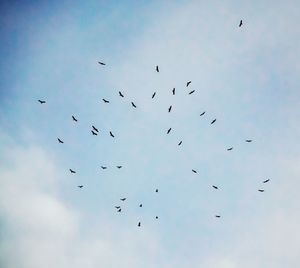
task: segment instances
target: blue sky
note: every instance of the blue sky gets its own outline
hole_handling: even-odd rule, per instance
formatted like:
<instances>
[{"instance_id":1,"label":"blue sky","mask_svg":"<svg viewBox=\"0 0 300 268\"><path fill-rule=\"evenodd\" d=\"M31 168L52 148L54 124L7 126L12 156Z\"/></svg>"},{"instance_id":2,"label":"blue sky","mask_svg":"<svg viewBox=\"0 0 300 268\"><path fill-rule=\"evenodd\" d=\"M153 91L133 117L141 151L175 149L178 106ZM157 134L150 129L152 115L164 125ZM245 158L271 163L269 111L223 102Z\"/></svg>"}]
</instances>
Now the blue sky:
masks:
<instances>
[{"instance_id":1,"label":"blue sky","mask_svg":"<svg viewBox=\"0 0 300 268\"><path fill-rule=\"evenodd\" d=\"M220 268L251 267L298 267L300 239L296 224L299 220L297 187L299 183L299 74L299 46L300 34L297 25L300 5L295 0L284 3L268 1L223 2L185 1L126 1L119 2L89 1L85 3L66 1L47 3L26 1L1 4L1 33L0 106L1 168L0 212L3 239L0 257L4 267L106 267L215 267ZM92 136L90 131L93 124L100 130L99 136ZM116 213L114 206L122 204L122 213ZM244 26L238 28L239 19L244 20ZM44 99L48 103L40 105L37 99ZM110 104L104 104L101 98L110 99ZM64 140L64 144L57 143L57 136ZM108 65L100 66L96 61L104 61ZM137 110L131 107L131 101L137 104ZM109 130L115 134L115 140L109 136ZM77 123L72 122L72 115L79 119ZM166 111L171 104L173 108L171 114ZM160 72L156 74L155 65L160 66ZM69 168L76 170L77 174L70 174ZM108 166L108 170L101 170L100 165ZM192 84L186 89L186 82L192 80ZM118 97L118 91L122 91L125 97ZM215 191L211 185L218 185L220 189ZM127 200L123 203L118 199L125 196ZM215 213L222 215L220 219L214 218ZM262 181L269 178L270 182L264 185ZM245 143L245 139L253 139L252 143ZM216 124L209 124L216 117ZM257 192L264 187L265 193ZM136 227L141 220L142 228ZM171 92L175 86L176 96ZM172 132L165 135L171 126ZM176 146L182 140L182 146Z\"/></svg>"}]
</instances>

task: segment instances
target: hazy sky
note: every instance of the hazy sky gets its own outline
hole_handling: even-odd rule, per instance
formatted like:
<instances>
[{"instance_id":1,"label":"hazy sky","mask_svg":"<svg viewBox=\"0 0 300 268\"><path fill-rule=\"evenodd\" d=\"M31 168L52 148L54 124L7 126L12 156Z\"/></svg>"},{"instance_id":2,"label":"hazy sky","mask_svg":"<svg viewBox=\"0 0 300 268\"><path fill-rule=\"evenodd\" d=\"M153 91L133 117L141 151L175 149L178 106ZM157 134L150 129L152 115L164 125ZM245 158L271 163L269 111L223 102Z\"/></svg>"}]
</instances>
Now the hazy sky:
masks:
<instances>
[{"instance_id":1,"label":"hazy sky","mask_svg":"<svg viewBox=\"0 0 300 268\"><path fill-rule=\"evenodd\" d=\"M146 268L232 268L299 267L300 233L298 229L300 218L298 189L300 185L300 90L300 29L298 25L300 10L300 1L50 1L8 1L0 6L1 63L0 68L0 222L1 229L0 252L0 266L7 268L65 268L69 267ZM100 130L96 137L91 134L92 124ZM116 213L115 205L122 205L122 213ZM38 104L38 99L46 100L46 104ZM161 70L158 74L154 69L157 64ZM106 105L101 98L109 99L110 103ZM61 138L65 144L59 144L56 138ZM76 174L70 174L69 168L76 170ZM98 65L98 61L106 62L105 66ZM118 90L124 94L124 99L118 95ZM241 18L244 26L237 27ZM110 137L109 131L114 132L115 138ZM187 89L186 81L193 81ZM72 114L79 120L72 122ZM245 139L252 139L253 143L246 143ZM132 101L137 105L136 109L131 106ZM176 96L171 94L175 86ZM85 185L81 190L76 185ZM216 118L215 125L209 123Z\"/></svg>"}]
</instances>

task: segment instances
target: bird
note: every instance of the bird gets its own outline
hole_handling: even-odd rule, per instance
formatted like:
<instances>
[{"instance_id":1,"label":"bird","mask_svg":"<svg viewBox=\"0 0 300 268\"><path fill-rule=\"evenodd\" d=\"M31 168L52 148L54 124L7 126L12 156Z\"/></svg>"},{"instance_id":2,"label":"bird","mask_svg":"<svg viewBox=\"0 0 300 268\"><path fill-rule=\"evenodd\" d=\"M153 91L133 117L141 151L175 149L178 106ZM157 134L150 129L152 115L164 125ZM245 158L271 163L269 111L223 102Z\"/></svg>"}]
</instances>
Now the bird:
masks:
<instances>
[{"instance_id":1,"label":"bird","mask_svg":"<svg viewBox=\"0 0 300 268\"><path fill-rule=\"evenodd\" d=\"M172 128L170 128L167 130L167 134L169 134Z\"/></svg>"},{"instance_id":2,"label":"bird","mask_svg":"<svg viewBox=\"0 0 300 268\"><path fill-rule=\"evenodd\" d=\"M97 62L101 65L107 65L105 63L99 61Z\"/></svg>"},{"instance_id":3,"label":"bird","mask_svg":"<svg viewBox=\"0 0 300 268\"><path fill-rule=\"evenodd\" d=\"M77 172L71 169L69 169L71 173L75 173Z\"/></svg>"},{"instance_id":4,"label":"bird","mask_svg":"<svg viewBox=\"0 0 300 268\"><path fill-rule=\"evenodd\" d=\"M77 122L78 121L72 114L72 117L73 121Z\"/></svg>"},{"instance_id":5,"label":"bird","mask_svg":"<svg viewBox=\"0 0 300 268\"><path fill-rule=\"evenodd\" d=\"M117 211L117 212L121 212L121 208L120 207Z\"/></svg>"},{"instance_id":6,"label":"bird","mask_svg":"<svg viewBox=\"0 0 300 268\"><path fill-rule=\"evenodd\" d=\"M99 132L97 128L94 126L92 126L93 130L96 130L94 131Z\"/></svg>"},{"instance_id":7,"label":"bird","mask_svg":"<svg viewBox=\"0 0 300 268\"><path fill-rule=\"evenodd\" d=\"M179 147L182 143L182 142L181 140L178 144Z\"/></svg>"},{"instance_id":8,"label":"bird","mask_svg":"<svg viewBox=\"0 0 300 268\"><path fill-rule=\"evenodd\" d=\"M152 96L152 99L155 97L156 93L155 91Z\"/></svg>"},{"instance_id":9,"label":"bird","mask_svg":"<svg viewBox=\"0 0 300 268\"><path fill-rule=\"evenodd\" d=\"M121 207L119 206L115 206L116 209L119 209Z\"/></svg>"},{"instance_id":10,"label":"bird","mask_svg":"<svg viewBox=\"0 0 300 268\"><path fill-rule=\"evenodd\" d=\"M92 130L91 131L93 135L99 135L97 133Z\"/></svg>"},{"instance_id":11,"label":"bird","mask_svg":"<svg viewBox=\"0 0 300 268\"><path fill-rule=\"evenodd\" d=\"M134 108L136 108L136 106L132 101L131 103Z\"/></svg>"},{"instance_id":12,"label":"bird","mask_svg":"<svg viewBox=\"0 0 300 268\"><path fill-rule=\"evenodd\" d=\"M240 20L239 26L240 28L243 24L242 20Z\"/></svg>"},{"instance_id":13,"label":"bird","mask_svg":"<svg viewBox=\"0 0 300 268\"><path fill-rule=\"evenodd\" d=\"M249 143L253 141L251 140L244 140Z\"/></svg>"},{"instance_id":14,"label":"bird","mask_svg":"<svg viewBox=\"0 0 300 268\"><path fill-rule=\"evenodd\" d=\"M139 207L142 207L142 204L140 204Z\"/></svg>"},{"instance_id":15,"label":"bird","mask_svg":"<svg viewBox=\"0 0 300 268\"><path fill-rule=\"evenodd\" d=\"M212 186L214 189L218 189L218 187L214 185Z\"/></svg>"},{"instance_id":16,"label":"bird","mask_svg":"<svg viewBox=\"0 0 300 268\"><path fill-rule=\"evenodd\" d=\"M105 102L103 103L109 103L109 101L105 99L101 99Z\"/></svg>"},{"instance_id":17,"label":"bird","mask_svg":"<svg viewBox=\"0 0 300 268\"><path fill-rule=\"evenodd\" d=\"M141 226L141 222L139 222L138 225L139 228Z\"/></svg>"},{"instance_id":18,"label":"bird","mask_svg":"<svg viewBox=\"0 0 300 268\"><path fill-rule=\"evenodd\" d=\"M191 82L192 81L188 81L186 85L187 88L190 84Z\"/></svg>"},{"instance_id":19,"label":"bird","mask_svg":"<svg viewBox=\"0 0 300 268\"><path fill-rule=\"evenodd\" d=\"M158 216L154 217L157 219L158 219Z\"/></svg>"},{"instance_id":20,"label":"bird","mask_svg":"<svg viewBox=\"0 0 300 268\"><path fill-rule=\"evenodd\" d=\"M158 189L156 189L155 191L157 194L158 190Z\"/></svg>"},{"instance_id":21,"label":"bird","mask_svg":"<svg viewBox=\"0 0 300 268\"><path fill-rule=\"evenodd\" d=\"M37 100L41 103L39 104L43 104L47 102L42 100L41 100Z\"/></svg>"},{"instance_id":22,"label":"bird","mask_svg":"<svg viewBox=\"0 0 300 268\"><path fill-rule=\"evenodd\" d=\"M193 90L188 93L191 94L192 94L196 91L194 90Z\"/></svg>"},{"instance_id":23,"label":"bird","mask_svg":"<svg viewBox=\"0 0 300 268\"><path fill-rule=\"evenodd\" d=\"M117 166L118 169L122 168L122 166Z\"/></svg>"},{"instance_id":24,"label":"bird","mask_svg":"<svg viewBox=\"0 0 300 268\"><path fill-rule=\"evenodd\" d=\"M215 215L215 217L220 218L222 216L218 215Z\"/></svg>"},{"instance_id":25,"label":"bird","mask_svg":"<svg viewBox=\"0 0 300 268\"><path fill-rule=\"evenodd\" d=\"M268 180L263 181L263 183L266 183L270 181L270 179L266 179Z\"/></svg>"},{"instance_id":26,"label":"bird","mask_svg":"<svg viewBox=\"0 0 300 268\"><path fill-rule=\"evenodd\" d=\"M107 167L105 166L101 166L102 169L107 169Z\"/></svg>"},{"instance_id":27,"label":"bird","mask_svg":"<svg viewBox=\"0 0 300 268\"><path fill-rule=\"evenodd\" d=\"M197 173L197 171L192 169L193 172L196 173Z\"/></svg>"},{"instance_id":28,"label":"bird","mask_svg":"<svg viewBox=\"0 0 300 268\"><path fill-rule=\"evenodd\" d=\"M265 191L261 189L257 190L260 192L264 192Z\"/></svg>"},{"instance_id":29,"label":"bird","mask_svg":"<svg viewBox=\"0 0 300 268\"><path fill-rule=\"evenodd\" d=\"M172 91L173 95L175 95L175 89L174 87Z\"/></svg>"},{"instance_id":30,"label":"bird","mask_svg":"<svg viewBox=\"0 0 300 268\"><path fill-rule=\"evenodd\" d=\"M124 97L124 96L119 90L119 95L120 97Z\"/></svg>"},{"instance_id":31,"label":"bird","mask_svg":"<svg viewBox=\"0 0 300 268\"><path fill-rule=\"evenodd\" d=\"M126 198L122 198L119 200L124 201L126 200Z\"/></svg>"},{"instance_id":32,"label":"bird","mask_svg":"<svg viewBox=\"0 0 300 268\"><path fill-rule=\"evenodd\" d=\"M234 148L232 147L231 147L226 150L229 151L230 151Z\"/></svg>"},{"instance_id":33,"label":"bird","mask_svg":"<svg viewBox=\"0 0 300 268\"><path fill-rule=\"evenodd\" d=\"M79 188L83 188L83 185L78 185L80 186L76 186Z\"/></svg>"},{"instance_id":34,"label":"bird","mask_svg":"<svg viewBox=\"0 0 300 268\"><path fill-rule=\"evenodd\" d=\"M168 112L170 112L172 108L172 104L168 109Z\"/></svg>"},{"instance_id":35,"label":"bird","mask_svg":"<svg viewBox=\"0 0 300 268\"><path fill-rule=\"evenodd\" d=\"M205 111L201 113L200 116L203 116L205 113Z\"/></svg>"},{"instance_id":36,"label":"bird","mask_svg":"<svg viewBox=\"0 0 300 268\"><path fill-rule=\"evenodd\" d=\"M59 142L60 143L64 143L61 139L57 138Z\"/></svg>"},{"instance_id":37,"label":"bird","mask_svg":"<svg viewBox=\"0 0 300 268\"><path fill-rule=\"evenodd\" d=\"M160 67L156 66L156 71L159 72L159 68Z\"/></svg>"},{"instance_id":38,"label":"bird","mask_svg":"<svg viewBox=\"0 0 300 268\"><path fill-rule=\"evenodd\" d=\"M114 138L115 137L111 131L110 132L110 136Z\"/></svg>"},{"instance_id":39,"label":"bird","mask_svg":"<svg viewBox=\"0 0 300 268\"><path fill-rule=\"evenodd\" d=\"M216 119L215 119L210 123L213 124L216 122Z\"/></svg>"}]
</instances>

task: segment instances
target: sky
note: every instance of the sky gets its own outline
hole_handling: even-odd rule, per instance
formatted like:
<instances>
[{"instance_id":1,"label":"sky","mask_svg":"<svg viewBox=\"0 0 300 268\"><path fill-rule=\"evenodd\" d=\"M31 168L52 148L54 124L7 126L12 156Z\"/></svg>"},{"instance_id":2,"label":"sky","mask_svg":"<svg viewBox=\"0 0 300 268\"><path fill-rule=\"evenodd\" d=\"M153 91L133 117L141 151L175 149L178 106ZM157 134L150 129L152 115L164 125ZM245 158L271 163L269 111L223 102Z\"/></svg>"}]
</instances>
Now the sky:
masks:
<instances>
[{"instance_id":1,"label":"sky","mask_svg":"<svg viewBox=\"0 0 300 268\"><path fill-rule=\"evenodd\" d=\"M92 1L2 1L0 5L0 47L2 62L0 66L0 266L5 268L78 267L134 268L145 267L178 268L299 267L300 235L297 228L300 218L298 189L300 185L299 105L300 101L299 80L300 30L297 23L300 13L300 2L294 1ZM92 124L100 130L97 136L91 135ZM122 206L121 214L116 211L115 206ZM38 99L45 100L46 104L39 104ZM106 62L105 66L99 65L97 61ZM119 90L124 94L124 99L119 96ZM103 98L111 101L105 105ZM77 172L71 175L70 168ZM72 120L73 114L79 122ZM109 136L110 130L116 138ZM65 142L61 145L56 138ZM243 26L238 27L242 18ZM137 108L131 106L133 101Z\"/></svg>"}]
</instances>

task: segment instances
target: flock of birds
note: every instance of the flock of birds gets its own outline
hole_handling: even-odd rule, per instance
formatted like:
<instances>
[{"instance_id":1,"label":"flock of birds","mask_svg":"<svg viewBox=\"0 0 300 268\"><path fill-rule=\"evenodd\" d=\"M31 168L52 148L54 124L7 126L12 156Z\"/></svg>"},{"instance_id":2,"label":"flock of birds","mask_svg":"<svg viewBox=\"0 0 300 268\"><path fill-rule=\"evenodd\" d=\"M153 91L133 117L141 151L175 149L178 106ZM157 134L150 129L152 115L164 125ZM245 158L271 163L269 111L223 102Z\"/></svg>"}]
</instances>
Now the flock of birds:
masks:
<instances>
[{"instance_id":1,"label":"flock of birds","mask_svg":"<svg viewBox=\"0 0 300 268\"><path fill-rule=\"evenodd\" d=\"M98 135L99 131L93 124L92 127L91 131L92 135ZM119 205L114 207L117 209L117 212L121 212L122 210L121 206ZM72 119L74 122L78 122L78 119L73 115L72 114ZM110 101L106 99L102 98L103 102L106 104L110 103ZM40 100L40 99L37 101L41 104L45 104L47 102L44 100ZM136 104L134 102L130 102L133 108L137 108ZM105 67L106 63L98 61L98 65L99 64ZM156 66L155 69L158 74L160 72L159 67L160 66ZM124 94L120 91L118 92L120 97L124 98ZM210 123L211 125L215 123L217 119L215 117ZM250 143L254 140L250 139L246 139L245 141L246 143ZM211 185L215 190L219 190L219 187L215 185ZM65 142L61 139L57 138L58 142L62 144ZM271 180L269 179L265 179L267 180L262 181L263 184L267 183ZM188 88L192 81L187 81L186 86ZM76 172L76 171L72 169L68 170L73 174L77 173ZM172 109L172 105L168 107L168 112L170 113ZM240 19L239 27L243 26L243 21L241 20ZM112 138L115 138L114 134L110 131L109 133ZM171 133L172 128L167 129L167 134ZM172 94L175 95L176 91L174 87L172 90ZM193 90L188 93L189 95L193 94L196 90ZM124 197L119 199L123 202L127 199ZM156 96L156 92L155 91L152 95L152 99ZM229 151L233 150L233 147L231 147L226 149ZM119 164L116 168L120 169L123 167ZM207 112L203 111L200 115L201 116L205 116L203 115ZM79 188L83 188L85 186L81 185L76 186ZM262 189L258 189L259 192L263 192L266 190ZM107 169L107 166L101 166L102 169ZM216 218L220 218L222 216L220 215L215 215ZM141 227L141 222L138 222L138 227ZM182 141L181 140L178 144L179 147L182 143ZM192 170L193 173L197 173L197 171L193 169ZM155 192L158 193L159 189L156 189ZM158 219L158 215L154 218ZM140 204L139 207L142 207L142 204Z\"/></svg>"}]
</instances>

